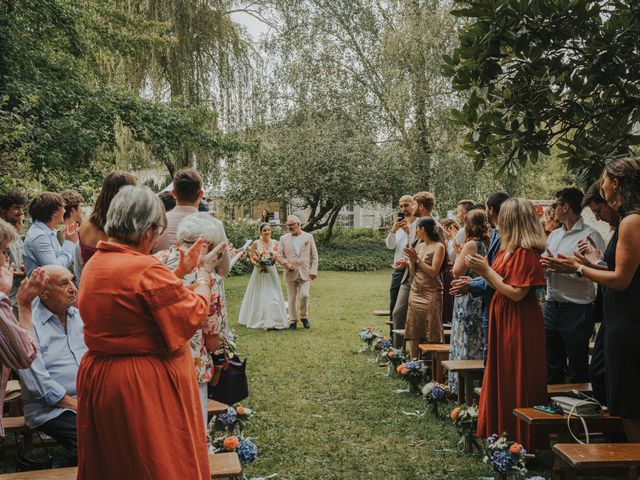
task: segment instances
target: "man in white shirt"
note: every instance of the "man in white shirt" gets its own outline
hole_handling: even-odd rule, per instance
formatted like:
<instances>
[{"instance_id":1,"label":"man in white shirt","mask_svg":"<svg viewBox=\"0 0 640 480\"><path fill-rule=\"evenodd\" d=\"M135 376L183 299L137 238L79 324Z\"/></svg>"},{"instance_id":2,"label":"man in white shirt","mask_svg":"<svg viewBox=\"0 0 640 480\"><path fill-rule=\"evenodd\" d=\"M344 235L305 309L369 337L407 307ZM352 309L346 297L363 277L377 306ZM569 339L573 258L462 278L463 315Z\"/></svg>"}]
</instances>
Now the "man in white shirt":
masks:
<instances>
[{"instance_id":1,"label":"man in white shirt","mask_svg":"<svg viewBox=\"0 0 640 480\"><path fill-rule=\"evenodd\" d=\"M593 306L596 296L596 287L592 281L579 275L552 273L547 272L547 294L543 312L544 316L547 346L547 380L549 384L565 383L567 372L567 359L570 383L588 383L589 375L588 355L589 341L594 329ZM550 233L548 240L548 254L568 256L579 250L578 243L583 241L590 244L600 251L604 251L605 245L601 235L594 229L585 223L581 215L582 207L583 193L575 188L566 188L556 193L553 207L556 220L563 226Z\"/></svg>"},{"instance_id":2,"label":"man in white shirt","mask_svg":"<svg viewBox=\"0 0 640 480\"><path fill-rule=\"evenodd\" d=\"M394 255L393 270L390 289L390 314L393 312L403 276L407 267L407 264L404 257L404 250L408 245L408 238L410 227L415 221L414 210L414 203L412 195L403 195L399 201L399 214L391 229L385 241L386 247L394 250Z\"/></svg>"}]
</instances>

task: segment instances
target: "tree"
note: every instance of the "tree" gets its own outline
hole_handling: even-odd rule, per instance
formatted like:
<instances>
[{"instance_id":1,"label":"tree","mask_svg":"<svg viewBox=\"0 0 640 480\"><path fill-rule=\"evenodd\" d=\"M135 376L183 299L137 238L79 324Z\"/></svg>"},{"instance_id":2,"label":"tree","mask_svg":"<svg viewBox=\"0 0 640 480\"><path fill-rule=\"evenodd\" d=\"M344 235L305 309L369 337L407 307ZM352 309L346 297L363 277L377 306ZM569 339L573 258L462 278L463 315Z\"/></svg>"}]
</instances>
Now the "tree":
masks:
<instances>
[{"instance_id":1,"label":"tree","mask_svg":"<svg viewBox=\"0 0 640 480\"><path fill-rule=\"evenodd\" d=\"M7 0L0 3L0 95L0 172L3 178L15 174L10 168L21 164L24 176L12 178L7 186L17 186L34 179L45 188L57 189L95 183L109 166L102 159L116 146L114 126L118 121L129 129L135 140L145 143L156 158L171 169L175 158L187 148L201 152L203 157L214 163L220 157L238 149L240 145L224 136L216 127L213 112L205 106L190 107L178 102L162 102L143 99L136 93L116 82L109 81L98 67L100 60L111 54L112 59L167 41L157 31L158 25L131 18L115 8L85 0Z\"/></svg>"},{"instance_id":2,"label":"tree","mask_svg":"<svg viewBox=\"0 0 640 480\"><path fill-rule=\"evenodd\" d=\"M469 19L459 34L459 45L451 56L445 56L444 72L452 78L453 87L467 95L463 108L453 111L453 119L467 130L465 150L474 158L477 168L490 161L499 163L499 173L505 171L515 176L527 163L535 163L540 155L549 155L554 145L560 152L559 156L585 181L597 176L606 158L630 152L640 141L636 126L640 118L640 4L633 0L557 0L552 2L541 0L455 0L459 9L451 13Z\"/></svg>"},{"instance_id":3,"label":"tree","mask_svg":"<svg viewBox=\"0 0 640 480\"><path fill-rule=\"evenodd\" d=\"M327 226L328 232L325 240L330 241L333 228L341 208L348 204L391 201L392 191L389 177L390 169L381 157L377 147L368 133L359 130L357 122L341 110L318 112L299 112L276 124L264 126L254 134L261 147L252 155L240 155L227 166L228 183L227 196L232 200L247 202L278 199L284 203L299 202L299 206L309 210L310 214L303 228L310 232Z\"/></svg>"}]
</instances>

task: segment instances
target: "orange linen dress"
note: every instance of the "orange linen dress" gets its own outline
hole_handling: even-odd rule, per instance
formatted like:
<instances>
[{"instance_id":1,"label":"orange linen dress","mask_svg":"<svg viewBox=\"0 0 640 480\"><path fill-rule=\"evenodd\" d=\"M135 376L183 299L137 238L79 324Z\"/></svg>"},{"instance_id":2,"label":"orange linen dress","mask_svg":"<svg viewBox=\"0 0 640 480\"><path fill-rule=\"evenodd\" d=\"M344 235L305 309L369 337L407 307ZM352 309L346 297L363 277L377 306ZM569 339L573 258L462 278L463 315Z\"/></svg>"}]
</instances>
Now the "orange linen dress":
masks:
<instances>
[{"instance_id":1,"label":"orange linen dress","mask_svg":"<svg viewBox=\"0 0 640 480\"><path fill-rule=\"evenodd\" d=\"M84 268L80 286L78 303L84 323L84 336L88 351L81 362L78 374L78 479L85 480L143 480L210 479L208 455L201 409L189 340L201 325L207 314L207 301L201 296L186 289L181 281L154 257L139 253L123 245L99 242L96 253Z\"/></svg>"},{"instance_id":2,"label":"orange linen dress","mask_svg":"<svg viewBox=\"0 0 640 480\"><path fill-rule=\"evenodd\" d=\"M544 322L541 309L536 296L536 288L545 284L544 271L540 263L540 255L536 250L519 248L505 259L504 249L498 253L493 263L494 270L503 277L505 283L515 287L529 287L527 295L518 303L498 292L494 293L490 310L487 360L479 405L477 436L485 438L493 434L501 435L504 431L509 435L509 439L521 443L529 450L544 446L544 437L532 437L527 426L513 415L513 409L521 407L530 407L547 404L546 381L546 356Z\"/></svg>"}]
</instances>

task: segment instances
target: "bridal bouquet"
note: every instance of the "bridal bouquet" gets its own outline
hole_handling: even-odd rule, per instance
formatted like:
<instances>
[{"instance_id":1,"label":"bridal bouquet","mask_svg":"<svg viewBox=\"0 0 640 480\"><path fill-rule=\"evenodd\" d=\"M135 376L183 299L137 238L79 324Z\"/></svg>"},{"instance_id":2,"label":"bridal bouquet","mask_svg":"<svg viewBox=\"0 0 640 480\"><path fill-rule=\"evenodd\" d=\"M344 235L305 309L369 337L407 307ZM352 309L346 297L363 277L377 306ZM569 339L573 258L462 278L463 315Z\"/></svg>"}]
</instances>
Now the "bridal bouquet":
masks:
<instances>
[{"instance_id":1,"label":"bridal bouquet","mask_svg":"<svg viewBox=\"0 0 640 480\"><path fill-rule=\"evenodd\" d=\"M426 400L427 404L431 406L434 413L437 417L439 414L439 405L446 403L447 399L447 395L450 391L449 387L435 382L429 382L422 388L422 393Z\"/></svg>"},{"instance_id":2,"label":"bridal bouquet","mask_svg":"<svg viewBox=\"0 0 640 480\"><path fill-rule=\"evenodd\" d=\"M499 476L499 480L505 480L510 477L515 476L524 477L527 471L525 466L526 450L518 443L508 440L506 432L499 437L495 434L491 435L487 440L487 448L483 462L490 465Z\"/></svg>"},{"instance_id":3,"label":"bridal bouquet","mask_svg":"<svg viewBox=\"0 0 640 480\"><path fill-rule=\"evenodd\" d=\"M254 263L261 267L262 271L266 271L266 267L274 266L278 258L277 252L271 252L266 250L262 251L256 250L251 257Z\"/></svg>"}]
</instances>

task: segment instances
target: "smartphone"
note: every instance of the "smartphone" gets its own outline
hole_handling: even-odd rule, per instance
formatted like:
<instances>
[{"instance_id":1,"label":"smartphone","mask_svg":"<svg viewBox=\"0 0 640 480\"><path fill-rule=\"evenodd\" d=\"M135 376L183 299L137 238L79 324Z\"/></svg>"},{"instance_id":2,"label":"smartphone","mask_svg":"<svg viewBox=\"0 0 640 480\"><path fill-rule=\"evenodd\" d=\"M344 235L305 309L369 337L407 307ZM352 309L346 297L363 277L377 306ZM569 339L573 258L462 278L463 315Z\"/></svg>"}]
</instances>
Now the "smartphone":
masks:
<instances>
[{"instance_id":1,"label":"smartphone","mask_svg":"<svg viewBox=\"0 0 640 480\"><path fill-rule=\"evenodd\" d=\"M399 221L404 219L405 217L405 213L403 212L398 212L397 219Z\"/></svg>"}]
</instances>

